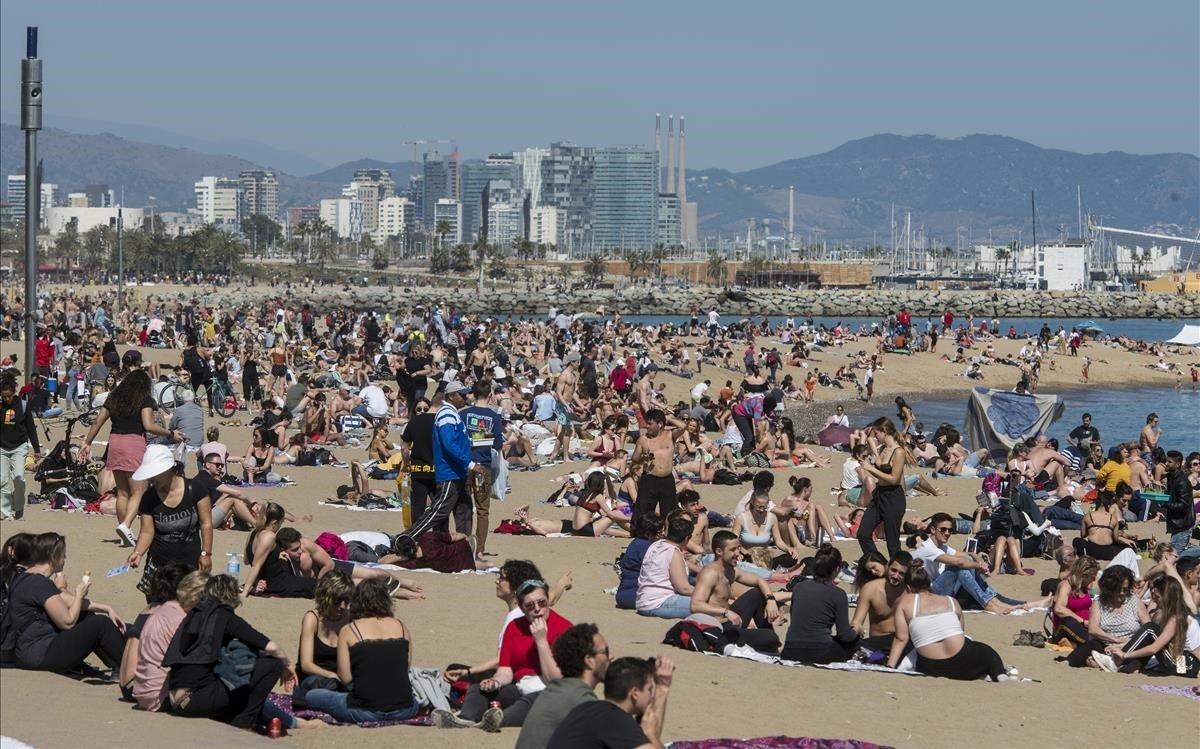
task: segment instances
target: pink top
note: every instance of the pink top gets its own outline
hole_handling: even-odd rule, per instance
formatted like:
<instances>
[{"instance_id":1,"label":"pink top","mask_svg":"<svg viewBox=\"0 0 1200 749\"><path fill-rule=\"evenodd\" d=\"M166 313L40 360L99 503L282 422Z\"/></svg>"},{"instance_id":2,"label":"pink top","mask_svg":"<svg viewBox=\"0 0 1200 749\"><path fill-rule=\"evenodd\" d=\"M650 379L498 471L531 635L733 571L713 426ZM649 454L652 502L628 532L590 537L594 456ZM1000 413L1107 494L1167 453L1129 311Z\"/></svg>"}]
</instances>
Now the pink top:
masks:
<instances>
[{"instance_id":1,"label":"pink top","mask_svg":"<svg viewBox=\"0 0 1200 749\"><path fill-rule=\"evenodd\" d=\"M657 540L646 551L639 574L635 604L638 611L650 611L660 606L676 593L670 580L670 562L679 549L667 540Z\"/></svg>"},{"instance_id":2,"label":"pink top","mask_svg":"<svg viewBox=\"0 0 1200 749\"><path fill-rule=\"evenodd\" d=\"M1077 616L1085 622L1089 620L1092 598L1087 592L1079 595L1069 594L1067 601L1067 607ZM1059 616L1052 616L1053 625L1057 626L1060 620Z\"/></svg>"},{"instance_id":3,"label":"pink top","mask_svg":"<svg viewBox=\"0 0 1200 749\"><path fill-rule=\"evenodd\" d=\"M186 613L176 601L169 601L154 610L143 626L139 640L138 659L134 677L133 694L140 707L148 711L158 711L167 695L167 682L168 670L161 665L166 651Z\"/></svg>"},{"instance_id":4,"label":"pink top","mask_svg":"<svg viewBox=\"0 0 1200 749\"><path fill-rule=\"evenodd\" d=\"M203 460L208 455L214 453L220 454L222 462L226 462L228 457L228 448L223 444L216 441L203 443L199 449L199 454Z\"/></svg>"}]
</instances>

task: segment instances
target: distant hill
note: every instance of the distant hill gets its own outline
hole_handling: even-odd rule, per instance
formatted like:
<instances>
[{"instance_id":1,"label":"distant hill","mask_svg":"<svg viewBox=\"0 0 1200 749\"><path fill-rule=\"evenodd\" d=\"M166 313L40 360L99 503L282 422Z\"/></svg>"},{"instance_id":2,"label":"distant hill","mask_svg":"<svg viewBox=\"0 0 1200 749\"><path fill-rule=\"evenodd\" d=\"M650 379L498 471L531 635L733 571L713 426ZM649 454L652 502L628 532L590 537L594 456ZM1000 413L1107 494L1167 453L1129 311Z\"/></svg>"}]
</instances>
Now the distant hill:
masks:
<instances>
[{"instance_id":1,"label":"distant hill","mask_svg":"<svg viewBox=\"0 0 1200 749\"><path fill-rule=\"evenodd\" d=\"M994 240L1007 242L1019 230L1026 241L1030 238L1030 190L1036 190L1039 238L1058 236L1061 224L1070 235L1077 233L1076 184L1082 189L1083 208L1109 225L1193 236L1200 227L1200 158L1187 154L1134 155L1122 153L1082 154L1044 148L1003 136L975 135L954 139L925 136L880 135L848 142L828 152L738 173L717 169L688 171L688 198L698 203L701 235L745 235L747 219L755 218L758 232L781 236L786 230L789 184L796 189L796 233L802 237L821 236L830 241L889 241L892 204L902 226L905 210L911 211L914 234L919 226L940 242L954 244L956 226L969 228L973 241L982 241L991 230ZM126 205L144 205L153 194L160 209L182 210L194 206L193 183L204 175L235 176L241 169L264 168L249 160L179 147L142 143L106 133L85 135L47 128L38 139L47 181L58 183L63 196L92 182L105 182L118 191L124 186ZM301 177L280 171L280 206L310 204L338 194L357 168L390 169L399 187L408 183L409 163L360 159ZM23 168L23 135L15 125L0 125L0 174L20 173Z\"/></svg>"},{"instance_id":2,"label":"distant hill","mask_svg":"<svg viewBox=\"0 0 1200 749\"><path fill-rule=\"evenodd\" d=\"M975 231L1022 229L1027 240L1031 229L1031 190L1036 190L1039 237L1058 236L1058 225L1065 225L1069 234L1077 234L1076 185L1081 189L1084 209L1109 224L1129 228L1155 228L1192 235L1200 224L1200 159L1190 154L1133 155L1119 152L1087 155L1038 147L1016 139L992 135L973 135L953 140L931 136L879 135L848 142L829 152L734 174L717 170L689 172L688 197L698 202L700 215L708 218L704 228L745 232L746 218L772 218L772 224L786 225L788 185L796 187L796 230L823 229L829 238L869 239L873 230L888 238L892 203L902 224L904 209L912 210L914 226L925 225L926 231L953 238L955 227L964 225Z\"/></svg>"}]
</instances>

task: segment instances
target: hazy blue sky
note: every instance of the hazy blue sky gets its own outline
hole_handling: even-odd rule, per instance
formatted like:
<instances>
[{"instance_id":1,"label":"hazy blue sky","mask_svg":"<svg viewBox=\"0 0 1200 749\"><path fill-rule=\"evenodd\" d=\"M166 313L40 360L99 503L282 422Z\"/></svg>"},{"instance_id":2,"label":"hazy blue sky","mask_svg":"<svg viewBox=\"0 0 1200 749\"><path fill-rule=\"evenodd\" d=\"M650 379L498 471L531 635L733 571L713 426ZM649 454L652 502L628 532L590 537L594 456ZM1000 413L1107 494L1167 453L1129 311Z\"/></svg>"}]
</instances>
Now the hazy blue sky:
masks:
<instances>
[{"instance_id":1,"label":"hazy blue sky","mask_svg":"<svg viewBox=\"0 0 1200 749\"><path fill-rule=\"evenodd\" d=\"M153 126L203 138L248 137L302 153L329 164L364 156L390 160L407 159L406 138L455 138L466 156L564 140L596 145L652 142L655 111L688 115L688 167L748 168L830 149L847 140L882 132L952 136L982 132L1014 136L1044 146L1087 152L1106 151L1200 153L1200 5L1197 0L942 2L519 2L268 2L212 0L181 2L5 0L0 7L0 76L5 113L15 112L25 25L40 25L46 80L46 124L53 127L56 113Z\"/></svg>"}]
</instances>

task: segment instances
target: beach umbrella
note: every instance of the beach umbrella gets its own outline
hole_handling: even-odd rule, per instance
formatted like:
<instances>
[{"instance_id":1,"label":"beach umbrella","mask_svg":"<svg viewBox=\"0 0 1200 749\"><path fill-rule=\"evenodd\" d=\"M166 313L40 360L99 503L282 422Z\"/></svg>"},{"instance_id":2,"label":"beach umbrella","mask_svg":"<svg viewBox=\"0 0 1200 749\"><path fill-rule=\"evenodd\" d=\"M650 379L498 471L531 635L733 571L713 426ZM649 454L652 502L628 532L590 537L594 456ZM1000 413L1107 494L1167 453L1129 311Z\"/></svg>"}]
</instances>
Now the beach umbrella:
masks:
<instances>
[{"instance_id":1,"label":"beach umbrella","mask_svg":"<svg viewBox=\"0 0 1200 749\"><path fill-rule=\"evenodd\" d=\"M818 444L826 447L848 443L852 432L850 428L834 424L826 427L817 433Z\"/></svg>"}]
</instances>

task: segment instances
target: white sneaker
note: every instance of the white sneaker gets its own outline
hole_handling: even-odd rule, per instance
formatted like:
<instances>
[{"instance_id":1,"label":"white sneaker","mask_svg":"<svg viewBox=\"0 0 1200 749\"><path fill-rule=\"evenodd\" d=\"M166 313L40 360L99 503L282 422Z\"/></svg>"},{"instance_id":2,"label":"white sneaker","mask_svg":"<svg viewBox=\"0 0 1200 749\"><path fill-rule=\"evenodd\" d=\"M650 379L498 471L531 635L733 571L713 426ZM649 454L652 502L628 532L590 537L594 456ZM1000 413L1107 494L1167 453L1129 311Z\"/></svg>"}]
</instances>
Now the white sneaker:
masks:
<instances>
[{"instance_id":1,"label":"white sneaker","mask_svg":"<svg viewBox=\"0 0 1200 749\"><path fill-rule=\"evenodd\" d=\"M1096 664L1104 671L1109 672L1117 672L1118 668L1112 656L1106 653L1097 651L1092 653L1091 657Z\"/></svg>"},{"instance_id":2,"label":"white sneaker","mask_svg":"<svg viewBox=\"0 0 1200 749\"><path fill-rule=\"evenodd\" d=\"M124 546L131 547L136 546L136 539L130 528L128 528L125 524L121 523L116 526L116 531Z\"/></svg>"}]
</instances>

